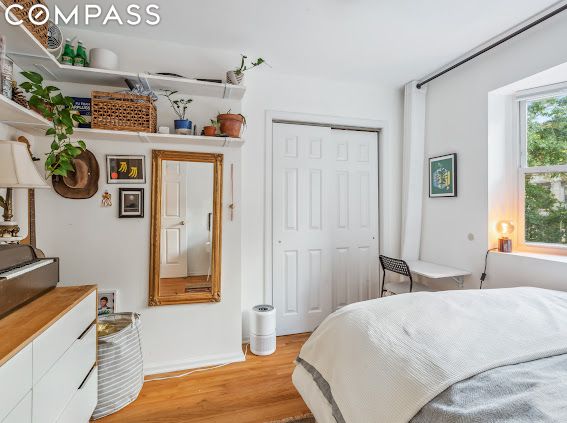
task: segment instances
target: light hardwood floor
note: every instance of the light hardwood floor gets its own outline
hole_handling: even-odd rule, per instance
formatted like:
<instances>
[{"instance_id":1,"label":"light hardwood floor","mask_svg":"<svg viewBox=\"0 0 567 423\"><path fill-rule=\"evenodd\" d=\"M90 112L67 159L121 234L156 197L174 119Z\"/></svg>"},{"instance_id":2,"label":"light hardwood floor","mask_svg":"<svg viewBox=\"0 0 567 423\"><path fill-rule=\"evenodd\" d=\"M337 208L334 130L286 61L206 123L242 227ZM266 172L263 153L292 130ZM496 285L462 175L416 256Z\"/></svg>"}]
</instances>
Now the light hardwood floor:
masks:
<instances>
[{"instance_id":1,"label":"light hardwood floor","mask_svg":"<svg viewBox=\"0 0 567 423\"><path fill-rule=\"evenodd\" d=\"M293 386L291 376L294 366L293 361L309 334L290 335L277 338L277 353L266 357L253 356L249 351L245 362L232 364L218 369L193 374L183 378L162 381L146 382L137 400L117 413L97 421L103 423L155 423L190 423L194 422L207 423L263 423L306 414L309 410Z\"/></svg>"},{"instance_id":2,"label":"light hardwood floor","mask_svg":"<svg viewBox=\"0 0 567 423\"><path fill-rule=\"evenodd\" d=\"M170 296L187 293L186 289L189 289L193 292L211 292L212 284L210 280L208 280L207 275L201 275L197 276L190 276L182 278L161 278L159 287L160 291L160 295L166 296Z\"/></svg>"}]
</instances>

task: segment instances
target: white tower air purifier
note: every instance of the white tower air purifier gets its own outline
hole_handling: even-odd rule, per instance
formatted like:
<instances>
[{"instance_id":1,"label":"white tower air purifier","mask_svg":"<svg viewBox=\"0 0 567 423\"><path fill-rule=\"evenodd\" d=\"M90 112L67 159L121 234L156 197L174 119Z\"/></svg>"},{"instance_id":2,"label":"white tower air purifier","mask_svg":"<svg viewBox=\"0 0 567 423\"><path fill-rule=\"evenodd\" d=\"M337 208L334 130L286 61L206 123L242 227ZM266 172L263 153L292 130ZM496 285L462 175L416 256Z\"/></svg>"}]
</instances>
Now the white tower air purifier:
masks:
<instances>
[{"instance_id":1,"label":"white tower air purifier","mask_svg":"<svg viewBox=\"0 0 567 423\"><path fill-rule=\"evenodd\" d=\"M250 316L250 350L253 354L262 356L273 354L276 349L276 312L274 307L270 305L258 305L253 307Z\"/></svg>"}]
</instances>

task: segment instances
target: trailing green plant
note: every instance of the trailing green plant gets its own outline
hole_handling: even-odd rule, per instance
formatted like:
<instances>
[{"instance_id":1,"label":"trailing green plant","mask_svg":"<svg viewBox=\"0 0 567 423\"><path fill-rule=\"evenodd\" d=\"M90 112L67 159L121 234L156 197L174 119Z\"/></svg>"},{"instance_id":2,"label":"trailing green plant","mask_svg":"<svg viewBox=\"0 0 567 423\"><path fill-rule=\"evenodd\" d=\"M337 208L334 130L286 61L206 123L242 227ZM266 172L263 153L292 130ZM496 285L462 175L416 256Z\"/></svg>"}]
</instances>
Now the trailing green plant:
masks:
<instances>
[{"instance_id":1,"label":"trailing green plant","mask_svg":"<svg viewBox=\"0 0 567 423\"><path fill-rule=\"evenodd\" d=\"M63 96L59 88L49 85L43 86L43 77L39 74L28 70L21 73L28 81L19 84L21 88L32 94L28 103L41 113L47 119L51 121L52 126L46 130L45 135L53 138L45 163L46 177L53 175L67 176L68 172L74 172L73 159L79 155L87 148L84 140L79 140L75 143L70 139L74 132L74 126L73 122L84 123L84 118L77 114L73 113L73 98Z\"/></svg>"},{"instance_id":2,"label":"trailing green plant","mask_svg":"<svg viewBox=\"0 0 567 423\"><path fill-rule=\"evenodd\" d=\"M244 73L245 71L250 70L265 63L267 62L262 58L261 57L256 59L256 61L251 61L250 64L246 64L246 59L248 59L249 58L245 55L241 55L241 62L240 67L234 70L235 75L240 75Z\"/></svg>"},{"instance_id":3,"label":"trailing green plant","mask_svg":"<svg viewBox=\"0 0 567 423\"><path fill-rule=\"evenodd\" d=\"M218 131L220 128L220 122L218 120L212 119L210 120L211 126L214 126Z\"/></svg>"},{"instance_id":4,"label":"trailing green plant","mask_svg":"<svg viewBox=\"0 0 567 423\"><path fill-rule=\"evenodd\" d=\"M175 113L179 118L179 120L186 120L186 113L189 105L193 100L189 98L183 98L174 99L173 96L179 92L177 91L167 90L163 90L162 96L167 98L171 105Z\"/></svg>"}]
</instances>

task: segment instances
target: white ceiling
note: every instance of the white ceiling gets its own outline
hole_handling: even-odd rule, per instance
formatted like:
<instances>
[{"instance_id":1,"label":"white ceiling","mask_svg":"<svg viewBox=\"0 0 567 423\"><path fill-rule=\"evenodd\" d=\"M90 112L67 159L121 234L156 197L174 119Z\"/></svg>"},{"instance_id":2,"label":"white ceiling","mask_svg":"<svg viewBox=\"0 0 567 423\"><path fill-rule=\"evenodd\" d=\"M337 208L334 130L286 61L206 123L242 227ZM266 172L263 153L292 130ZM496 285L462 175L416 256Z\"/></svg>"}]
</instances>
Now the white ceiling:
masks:
<instances>
[{"instance_id":1,"label":"white ceiling","mask_svg":"<svg viewBox=\"0 0 567 423\"><path fill-rule=\"evenodd\" d=\"M480 44L552 5L556 0L285 0L143 0L137 4L155 3L160 6L161 23L157 27L118 25L113 23L93 29L203 47L259 54L267 60L276 71L345 80L378 81L401 83L424 75L438 68ZM133 1L118 2L109 0L99 0L99 4L106 10L114 3L123 10ZM69 10L76 4L76 0L58 0L57 5L64 10Z\"/></svg>"}]
</instances>

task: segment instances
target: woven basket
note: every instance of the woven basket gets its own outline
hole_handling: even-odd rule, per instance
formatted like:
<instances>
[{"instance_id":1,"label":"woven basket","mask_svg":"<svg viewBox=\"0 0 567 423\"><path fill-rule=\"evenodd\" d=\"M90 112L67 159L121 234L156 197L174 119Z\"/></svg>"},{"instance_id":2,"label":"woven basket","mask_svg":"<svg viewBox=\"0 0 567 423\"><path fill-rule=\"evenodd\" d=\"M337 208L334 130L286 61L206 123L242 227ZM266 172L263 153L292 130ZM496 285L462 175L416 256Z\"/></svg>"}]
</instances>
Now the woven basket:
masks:
<instances>
[{"instance_id":1,"label":"woven basket","mask_svg":"<svg viewBox=\"0 0 567 423\"><path fill-rule=\"evenodd\" d=\"M93 91L92 96L91 114L92 118L91 127L98 129L107 129L121 131L146 132L155 133L157 125L157 111L155 106L149 96L136 95L121 93L113 93Z\"/></svg>"},{"instance_id":2,"label":"woven basket","mask_svg":"<svg viewBox=\"0 0 567 423\"><path fill-rule=\"evenodd\" d=\"M47 47L48 33L48 23L38 26L30 22L28 13L30 8L35 5L38 4L46 5L43 0L1 0L7 6L14 4L20 4L24 8L20 10L15 8L11 10L14 15L17 18L23 21L25 26L44 47Z\"/></svg>"}]
</instances>

